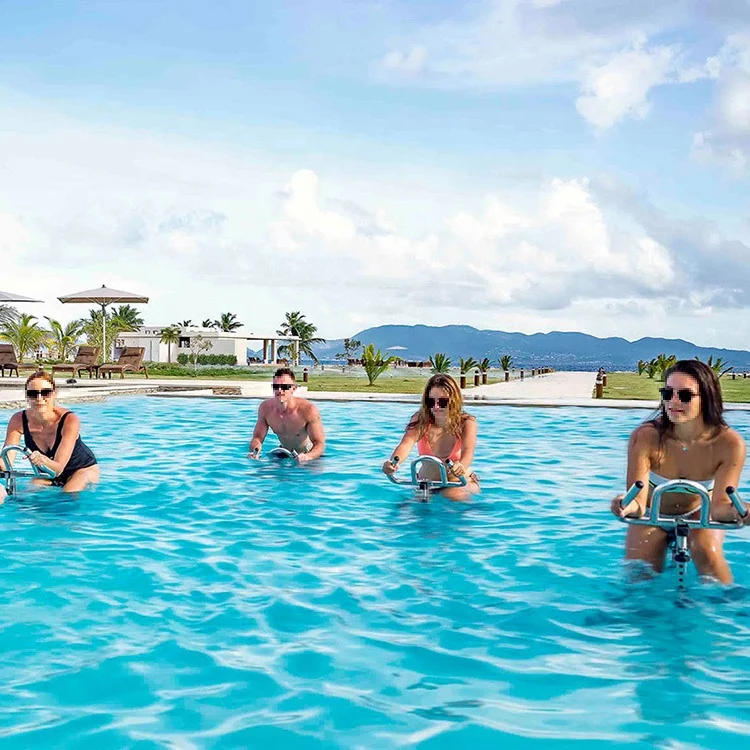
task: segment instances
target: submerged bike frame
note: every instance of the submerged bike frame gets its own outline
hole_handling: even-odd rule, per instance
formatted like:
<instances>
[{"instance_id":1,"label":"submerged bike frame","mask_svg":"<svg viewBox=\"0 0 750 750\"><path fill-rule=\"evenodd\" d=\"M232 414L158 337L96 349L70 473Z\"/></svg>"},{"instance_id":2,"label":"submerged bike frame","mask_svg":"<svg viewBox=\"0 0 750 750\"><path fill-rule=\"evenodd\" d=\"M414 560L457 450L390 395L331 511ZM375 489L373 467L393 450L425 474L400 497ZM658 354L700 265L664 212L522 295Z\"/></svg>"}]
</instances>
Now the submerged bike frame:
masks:
<instances>
[{"instance_id":1,"label":"submerged bike frame","mask_svg":"<svg viewBox=\"0 0 750 750\"><path fill-rule=\"evenodd\" d=\"M20 445L8 445L0 451L0 478L5 480L6 491L9 496L16 494L17 485L16 480L22 478L54 479L56 475L55 472L47 467L39 467L29 462L29 469L20 469L15 467L9 455L14 452L19 453L28 460L30 453L28 449Z\"/></svg>"},{"instance_id":2,"label":"submerged bike frame","mask_svg":"<svg viewBox=\"0 0 750 750\"><path fill-rule=\"evenodd\" d=\"M654 489L650 503L650 508L647 514L639 518L621 517L622 522L632 525L656 526L667 531L674 530L675 540L672 546L672 559L677 568L679 588L684 589L686 569L691 557L688 541L688 533L691 528L726 530L741 528L743 524L742 520L748 513L738 491L733 487L727 487L726 491L733 505L740 515L740 519L735 522L721 522L712 520L710 516L711 496L703 485L694 481L682 479L666 481ZM700 513L696 519L697 510L681 515L662 515L660 509L661 499L664 493L675 491L697 495L701 501ZM621 500L620 504L623 509L635 498L644 487L644 482L636 481Z\"/></svg>"},{"instance_id":3,"label":"submerged bike frame","mask_svg":"<svg viewBox=\"0 0 750 750\"><path fill-rule=\"evenodd\" d=\"M392 475L386 475L393 484L412 486L421 501L426 502L432 492L453 487L462 487L467 485L466 478L461 475L456 482L448 481L447 471L453 463L449 460L445 462L436 457L425 455L417 458L411 462L410 473L410 479L397 479ZM420 467L425 464L435 466L439 469L440 480L426 480L418 477ZM397 459L394 464L398 463Z\"/></svg>"}]
</instances>

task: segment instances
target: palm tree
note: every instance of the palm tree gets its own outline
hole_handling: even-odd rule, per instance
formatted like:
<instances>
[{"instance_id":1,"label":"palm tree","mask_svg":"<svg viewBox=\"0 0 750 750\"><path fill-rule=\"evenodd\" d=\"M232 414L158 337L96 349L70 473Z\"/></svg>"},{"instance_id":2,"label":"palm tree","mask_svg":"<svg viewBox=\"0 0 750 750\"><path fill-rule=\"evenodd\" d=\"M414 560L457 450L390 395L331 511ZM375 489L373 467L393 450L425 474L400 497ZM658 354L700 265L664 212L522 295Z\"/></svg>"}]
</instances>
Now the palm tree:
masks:
<instances>
[{"instance_id":1,"label":"palm tree","mask_svg":"<svg viewBox=\"0 0 750 750\"><path fill-rule=\"evenodd\" d=\"M513 364L511 355L504 355L499 358L499 364L502 370L504 370L505 376L505 381L508 382L510 378L510 371Z\"/></svg>"},{"instance_id":2,"label":"palm tree","mask_svg":"<svg viewBox=\"0 0 750 750\"><path fill-rule=\"evenodd\" d=\"M489 371L491 367L491 363L490 359L485 357L477 363L477 367L482 375L482 383L485 384L487 383L487 376Z\"/></svg>"},{"instance_id":3,"label":"palm tree","mask_svg":"<svg viewBox=\"0 0 750 750\"><path fill-rule=\"evenodd\" d=\"M448 373L451 366L451 360L443 353L436 353L429 358L429 362L432 374L444 373Z\"/></svg>"},{"instance_id":4,"label":"palm tree","mask_svg":"<svg viewBox=\"0 0 750 750\"><path fill-rule=\"evenodd\" d=\"M187 319L182 321L174 325L181 327L182 328L187 328L191 326L192 324L192 320L190 319Z\"/></svg>"},{"instance_id":5,"label":"palm tree","mask_svg":"<svg viewBox=\"0 0 750 750\"><path fill-rule=\"evenodd\" d=\"M17 309L13 307L8 305L2 304L0 307L0 325L16 320L19 314Z\"/></svg>"},{"instance_id":6,"label":"palm tree","mask_svg":"<svg viewBox=\"0 0 750 750\"><path fill-rule=\"evenodd\" d=\"M706 360L706 364L715 372L718 377L721 377L734 369L734 366L729 366L727 362L724 361L722 357L717 357L714 361L713 355L709 355L708 359ZM699 357L696 356L695 359L700 361Z\"/></svg>"},{"instance_id":7,"label":"palm tree","mask_svg":"<svg viewBox=\"0 0 750 750\"><path fill-rule=\"evenodd\" d=\"M213 321L209 319L204 319L201 324L201 328L208 329L216 327L215 321Z\"/></svg>"},{"instance_id":8,"label":"palm tree","mask_svg":"<svg viewBox=\"0 0 750 750\"><path fill-rule=\"evenodd\" d=\"M312 348L312 344L325 343L325 339L315 336L317 327L305 320L305 315L298 311L285 313L285 320L277 331L279 336L297 336L300 340L291 342L279 349L291 353L294 364L299 364L299 355L304 354L311 358L315 363L319 361Z\"/></svg>"},{"instance_id":9,"label":"palm tree","mask_svg":"<svg viewBox=\"0 0 750 750\"><path fill-rule=\"evenodd\" d=\"M640 376L646 371L647 363L646 361L639 359L637 363L637 371L639 376Z\"/></svg>"},{"instance_id":10,"label":"palm tree","mask_svg":"<svg viewBox=\"0 0 750 750\"><path fill-rule=\"evenodd\" d=\"M118 328L118 331L136 331L144 322L138 311L130 305L126 304L117 307L112 313L109 324Z\"/></svg>"},{"instance_id":11,"label":"palm tree","mask_svg":"<svg viewBox=\"0 0 750 750\"><path fill-rule=\"evenodd\" d=\"M656 364L657 370L660 374L660 379L665 380L665 373L667 369L676 363L677 359L674 354L668 356L661 352L656 358Z\"/></svg>"},{"instance_id":12,"label":"palm tree","mask_svg":"<svg viewBox=\"0 0 750 750\"><path fill-rule=\"evenodd\" d=\"M36 321L36 317L32 315L22 314L15 320L4 323L0 329L0 339L6 340L13 346L19 362L22 362L28 352L33 351L43 344L48 332L41 328Z\"/></svg>"},{"instance_id":13,"label":"palm tree","mask_svg":"<svg viewBox=\"0 0 750 750\"><path fill-rule=\"evenodd\" d=\"M380 349L375 350L374 344L370 343L362 349L362 353L361 357L364 369L369 381L368 385L372 386L379 375L388 369L389 365L398 358L394 356L385 356Z\"/></svg>"},{"instance_id":14,"label":"palm tree","mask_svg":"<svg viewBox=\"0 0 750 750\"><path fill-rule=\"evenodd\" d=\"M228 311L227 313L222 313L219 320L214 321L213 326L224 332L230 332L236 330L244 325L237 320L237 315Z\"/></svg>"},{"instance_id":15,"label":"palm tree","mask_svg":"<svg viewBox=\"0 0 750 750\"><path fill-rule=\"evenodd\" d=\"M179 342L181 332L181 328L176 326L170 326L163 329L161 333L160 342L167 344L168 362L171 365L171 359L172 345Z\"/></svg>"},{"instance_id":16,"label":"palm tree","mask_svg":"<svg viewBox=\"0 0 750 750\"><path fill-rule=\"evenodd\" d=\"M83 327L80 320L74 320L64 326L58 321L47 316L45 316L50 325L50 342L55 351L58 358L63 361L68 360L73 348L78 342L79 338L83 332Z\"/></svg>"}]
</instances>

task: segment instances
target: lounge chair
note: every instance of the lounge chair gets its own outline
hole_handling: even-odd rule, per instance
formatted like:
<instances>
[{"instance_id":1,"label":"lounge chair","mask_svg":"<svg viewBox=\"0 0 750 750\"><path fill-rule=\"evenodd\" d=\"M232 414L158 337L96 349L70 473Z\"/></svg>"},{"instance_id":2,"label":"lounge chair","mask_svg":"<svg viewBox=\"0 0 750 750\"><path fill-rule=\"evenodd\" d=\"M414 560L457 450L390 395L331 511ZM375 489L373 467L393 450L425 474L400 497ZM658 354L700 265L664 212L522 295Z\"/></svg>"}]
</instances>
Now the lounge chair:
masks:
<instances>
[{"instance_id":1,"label":"lounge chair","mask_svg":"<svg viewBox=\"0 0 750 750\"><path fill-rule=\"evenodd\" d=\"M144 347L124 347L122 348L117 364L104 364L99 367L99 374L103 377L108 376L110 380L113 372L119 372L122 380L126 372L138 372L143 371L147 379L149 377L148 372L143 360L145 349Z\"/></svg>"},{"instance_id":2,"label":"lounge chair","mask_svg":"<svg viewBox=\"0 0 750 750\"><path fill-rule=\"evenodd\" d=\"M10 344L0 344L0 374L4 378L5 369L8 368L10 376L12 376L14 369L17 377L19 373L18 370L19 366L13 346Z\"/></svg>"},{"instance_id":3,"label":"lounge chair","mask_svg":"<svg viewBox=\"0 0 750 750\"><path fill-rule=\"evenodd\" d=\"M94 376L98 377L100 346L81 345L78 349L75 359L70 363L57 364L52 366L52 372L53 376L59 372L71 372L74 376L77 374L79 378L82 371L87 371L90 379Z\"/></svg>"}]
</instances>

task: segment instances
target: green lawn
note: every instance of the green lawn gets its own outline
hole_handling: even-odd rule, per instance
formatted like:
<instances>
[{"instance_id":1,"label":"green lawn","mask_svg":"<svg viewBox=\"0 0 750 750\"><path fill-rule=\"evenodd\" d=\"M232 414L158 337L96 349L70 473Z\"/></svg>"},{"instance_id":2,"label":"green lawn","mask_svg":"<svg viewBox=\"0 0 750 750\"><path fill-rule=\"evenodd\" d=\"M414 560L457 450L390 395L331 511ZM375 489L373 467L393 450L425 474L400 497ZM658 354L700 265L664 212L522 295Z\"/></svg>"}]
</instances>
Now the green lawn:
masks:
<instances>
[{"instance_id":1,"label":"green lawn","mask_svg":"<svg viewBox=\"0 0 750 750\"><path fill-rule=\"evenodd\" d=\"M421 394L429 377L428 373L421 374L385 373L378 378L371 387L368 383L367 378L361 370L341 372L340 368L328 368L324 371L316 370L309 372L308 391L313 392L327 391L336 392L360 392ZM217 379L232 381L271 381L273 371L269 369L252 372L217 368L217 370L198 370L197 378L203 380ZM153 379L191 379L192 371L187 368L178 375L173 369L167 374L155 368L150 374ZM303 374L300 368L295 368L298 383L303 384ZM143 374L135 375L128 373L125 378L143 380ZM487 384L501 382L504 378L490 377ZM473 387L473 374L466 379L469 388ZM119 376L115 376L112 381L119 380Z\"/></svg>"},{"instance_id":2,"label":"green lawn","mask_svg":"<svg viewBox=\"0 0 750 750\"><path fill-rule=\"evenodd\" d=\"M611 399L633 399L660 400L659 389L664 383L656 378L650 379L645 375L639 376L635 373L620 373L616 372L607 374L608 385L603 389L603 397ZM744 380L740 375L733 381L730 375L725 375L721 380L723 396L726 402L750 402L750 378Z\"/></svg>"}]
</instances>

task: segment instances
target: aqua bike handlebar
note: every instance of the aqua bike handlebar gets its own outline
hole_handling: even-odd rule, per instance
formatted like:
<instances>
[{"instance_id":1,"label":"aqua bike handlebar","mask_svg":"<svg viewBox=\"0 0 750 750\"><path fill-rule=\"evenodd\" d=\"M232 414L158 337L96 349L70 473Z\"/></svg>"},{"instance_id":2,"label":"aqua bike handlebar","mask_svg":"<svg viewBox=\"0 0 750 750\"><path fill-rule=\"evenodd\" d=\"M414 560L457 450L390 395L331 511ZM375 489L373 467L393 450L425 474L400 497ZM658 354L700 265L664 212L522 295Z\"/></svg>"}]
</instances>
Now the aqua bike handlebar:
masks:
<instances>
[{"instance_id":1,"label":"aqua bike handlebar","mask_svg":"<svg viewBox=\"0 0 750 750\"><path fill-rule=\"evenodd\" d=\"M662 528L673 528L680 525L697 528L721 529L723 530L741 527L743 519L747 516L748 512L737 490L733 487L727 487L726 491L733 505L740 515L740 519L734 522L722 522L710 520L711 497L705 487L701 484L691 480L677 479L668 481L655 488L651 500L650 512L645 516L638 518L620 517L621 521L635 525L658 526ZM700 496L701 502L699 518L691 518L695 511L680 515L661 515L660 506L662 495L666 492L685 491ZM620 502L622 508L626 507L639 493L644 487L643 482L639 481L633 484Z\"/></svg>"},{"instance_id":2,"label":"aqua bike handlebar","mask_svg":"<svg viewBox=\"0 0 750 750\"><path fill-rule=\"evenodd\" d=\"M423 489L440 489L466 486L467 482L464 476L458 477L458 481L453 482L448 480L446 465L449 469L453 462L449 460L445 462L436 457L427 455L416 458L411 464L411 479L396 479L394 475L390 474L387 475L391 482L398 485L408 485L417 487ZM428 464L438 467L440 474L440 481L419 479L418 471L422 464ZM398 465L399 460L397 456L391 460L394 465Z\"/></svg>"},{"instance_id":3,"label":"aqua bike handlebar","mask_svg":"<svg viewBox=\"0 0 750 750\"><path fill-rule=\"evenodd\" d=\"M18 477L28 477L48 479L54 479L57 475L51 468L43 466L39 466L29 463L31 470L19 470L14 468L8 454L14 451L21 453L27 460L32 452L20 445L9 445L0 450L0 459L5 468L4 473L12 474Z\"/></svg>"},{"instance_id":4,"label":"aqua bike handlebar","mask_svg":"<svg viewBox=\"0 0 750 750\"><path fill-rule=\"evenodd\" d=\"M299 455L297 451L291 451L283 447L279 446L269 451L269 456L275 458L280 459L291 458L295 458Z\"/></svg>"}]
</instances>

